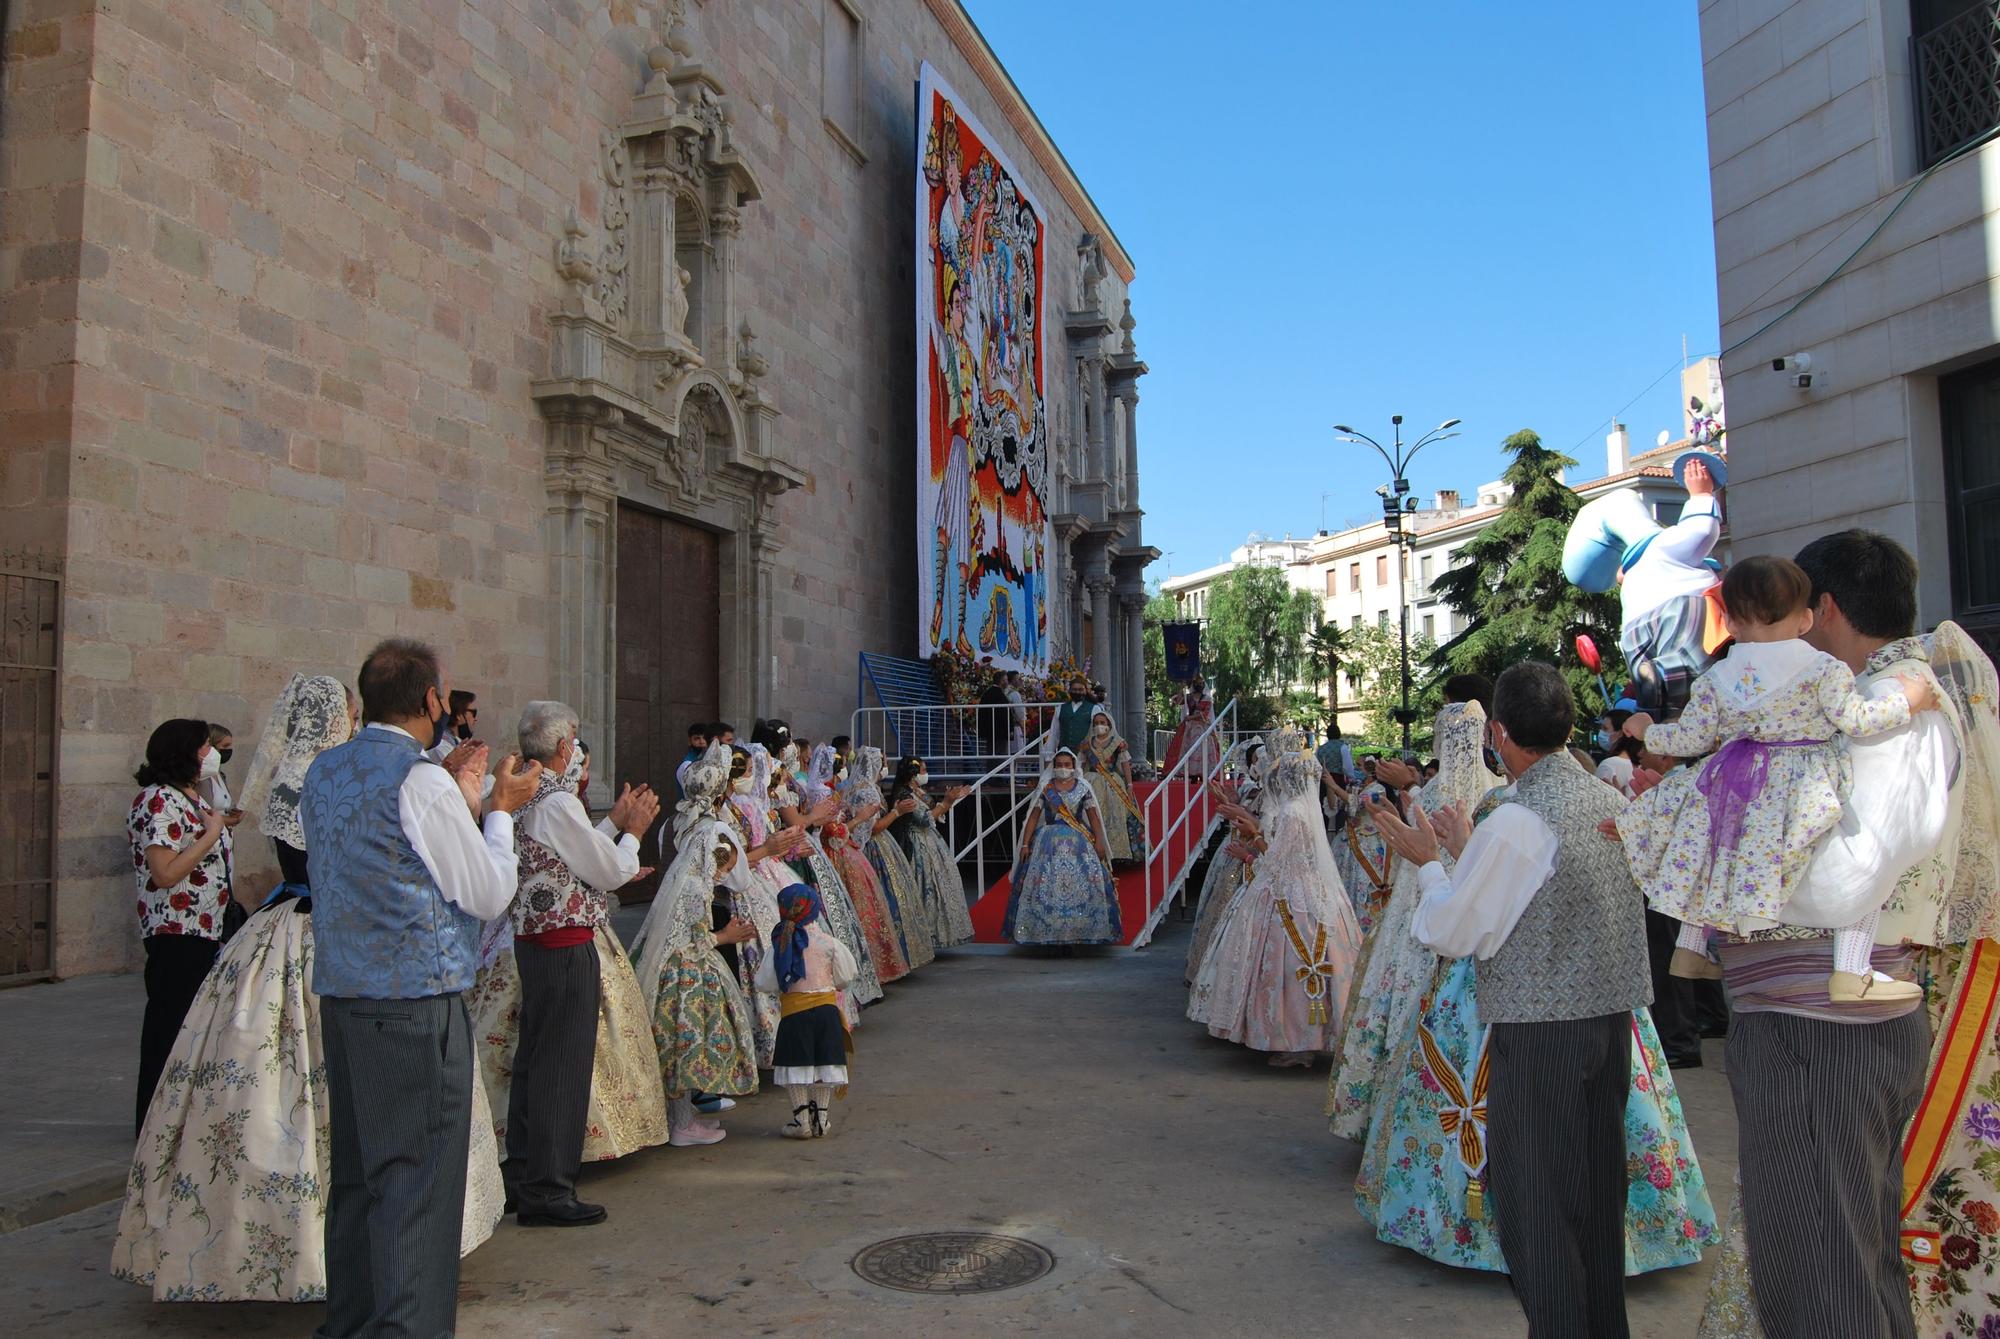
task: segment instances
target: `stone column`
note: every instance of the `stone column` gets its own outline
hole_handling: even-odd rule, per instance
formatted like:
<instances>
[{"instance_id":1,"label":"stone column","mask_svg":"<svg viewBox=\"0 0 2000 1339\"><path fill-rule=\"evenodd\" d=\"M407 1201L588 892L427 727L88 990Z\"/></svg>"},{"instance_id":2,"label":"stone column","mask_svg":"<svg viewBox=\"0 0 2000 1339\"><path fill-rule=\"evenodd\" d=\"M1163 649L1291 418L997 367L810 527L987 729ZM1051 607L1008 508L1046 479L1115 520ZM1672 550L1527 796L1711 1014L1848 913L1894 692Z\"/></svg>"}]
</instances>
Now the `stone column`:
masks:
<instances>
[{"instance_id":1,"label":"stone column","mask_svg":"<svg viewBox=\"0 0 2000 1339\"><path fill-rule=\"evenodd\" d=\"M1144 593L1128 593L1125 598L1128 615L1128 647L1126 657L1125 722L1124 731L1127 740L1134 743L1136 752L1142 757L1146 750L1146 695L1144 611L1147 601Z\"/></svg>"},{"instance_id":2,"label":"stone column","mask_svg":"<svg viewBox=\"0 0 2000 1339\"><path fill-rule=\"evenodd\" d=\"M1097 574L1092 576L1087 583L1091 598L1093 642L1091 653L1093 679L1110 684L1113 646L1112 605L1113 584L1108 575Z\"/></svg>"},{"instance_id":3,"label":"stone column","mask_svg":"<svg viewBox=\"0 0 2000 1339\"><path fill-rule=\"evenodd\" d=\"M593 768L593 793L588 799L602 806L610 803L609 785L617 770L613 685L615 596L613 565L617 495L609 464L595 433L601 414L572 402L551 415L549 458L542 529L550 566L552 623L550 629L550 685L553 695L577 709L581 733L601 749L599 764Z\"/></svg>"}]
</instances>

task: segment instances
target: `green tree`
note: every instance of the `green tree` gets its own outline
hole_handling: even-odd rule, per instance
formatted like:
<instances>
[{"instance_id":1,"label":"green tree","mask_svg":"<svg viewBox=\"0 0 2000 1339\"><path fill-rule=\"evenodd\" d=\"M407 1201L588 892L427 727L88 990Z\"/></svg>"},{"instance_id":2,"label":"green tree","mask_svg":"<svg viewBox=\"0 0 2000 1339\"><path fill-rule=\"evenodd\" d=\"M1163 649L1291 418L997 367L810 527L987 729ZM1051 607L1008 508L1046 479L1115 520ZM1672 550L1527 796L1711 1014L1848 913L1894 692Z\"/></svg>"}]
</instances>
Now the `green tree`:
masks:
<instances>
[{"instance_id":1,"label":"green tree","mask_svg":"<svg viewBox=\"0 0 2000 1339\"><path fill-rule=\"evenodd\" d=\"M1164 626L1180 619L1178 606L1173 599L1162 592L1154 592L1143 611L1145 681L1147 694L1147 716L1150 728L1164 728L1175 721L1174 699L1179 690L1167 677Z\"/></svg>"},{"instance_id":2,"label":"green tree","mask_svg":"<svg viewBox=\"0 0 2000 1339\"><path fill-rule=\"evenodd\" d=\"M1319 619L1319 602L1308 593L1291 589L1282 570L1274 567L1246 566L1229 570L1209 588L1208 621L1202 637L1204 665L1219 704L1234 698L1247 705L1249 699L1265 699L1271 706L1303 675L1306 641Z\"/></svg>"},{"instance_id":3,"label":"green tree","mask_svg":"<svg viewBox=\"0 0 2000 1339\"><path fill-rule=\"evenodd\" d=\"M1578 462L1545 447L1536 433L1525 429L1510 436L1500 449L1512 458L1502 478L1514 489L1499 516L1459 550L1460 563L1435 580L1433 587L1454 610L1470 619L1468 628L1434 654L1437 668L1494 676L1522 660L1539 659L1561 667L1576 699L1580 721L1593 719L1604 710L1596 678L1579 663L1572 645L1577 634L1590 634L1605 657L1605 678L1616 683L1624 671L1617 652L1620 617L1616 596L1585 593L1570 583L1561 570L1562 549L1571 523L1582 503L1578 495L1561 481L1560 472Z\"/></svg>"},{"instance_id":4,"label":"green tree","mask_svg":"<svg viewBox=\"0 0 2000 1339\"><path fill-rule=\"evenodd\" d=\"M1400 748L1402 735L1393 713L1401 704L1401 647L1397 629L1370 625L1345 633L1348 650L1344 668L1358 677L1361 689L1356 704L1367 716L1365 743L1376 746ZM1434 639L1420 632L1412 635L1408 646L1411 671L1411 709L1417 714L1411 730L1411 748L1422 753L1431 749L1435 716L1442 706L1442 675L1433 662L1439 651Z\"/></svg>"}]
</instances>

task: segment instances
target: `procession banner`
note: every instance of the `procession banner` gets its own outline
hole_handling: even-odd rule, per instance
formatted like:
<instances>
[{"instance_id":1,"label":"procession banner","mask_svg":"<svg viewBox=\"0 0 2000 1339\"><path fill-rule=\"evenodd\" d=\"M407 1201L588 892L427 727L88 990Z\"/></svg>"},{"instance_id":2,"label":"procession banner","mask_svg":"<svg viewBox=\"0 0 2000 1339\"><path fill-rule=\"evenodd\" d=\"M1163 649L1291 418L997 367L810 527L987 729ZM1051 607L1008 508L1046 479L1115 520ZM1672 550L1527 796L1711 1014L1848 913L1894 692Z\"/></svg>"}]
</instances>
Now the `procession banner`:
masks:
<instances>
[{"instance_id":1,"label":"procession banner","mask_svg":"<svg viewBox=\"0 0 2000 1339\"><path fill-rule=\"evenodd\" d=\"M1166 672L1169 682L1189 683L1200 675L1200 626L1195 623L1168 623L1163 626Z\"/></svg>"},{"instance_id":2,"label":"procession banner","mask_svg":"<svg viewBox=\"0 0 2000 1339\"><path fill-rule=\"evenodd\" d=\"M1006 157L927 62L918 81L916 205L918 647L926 657L946 648L1039 676L1049 661L1049 450L1045 412L1045 215Z\"/></svg>"}]
</instances>

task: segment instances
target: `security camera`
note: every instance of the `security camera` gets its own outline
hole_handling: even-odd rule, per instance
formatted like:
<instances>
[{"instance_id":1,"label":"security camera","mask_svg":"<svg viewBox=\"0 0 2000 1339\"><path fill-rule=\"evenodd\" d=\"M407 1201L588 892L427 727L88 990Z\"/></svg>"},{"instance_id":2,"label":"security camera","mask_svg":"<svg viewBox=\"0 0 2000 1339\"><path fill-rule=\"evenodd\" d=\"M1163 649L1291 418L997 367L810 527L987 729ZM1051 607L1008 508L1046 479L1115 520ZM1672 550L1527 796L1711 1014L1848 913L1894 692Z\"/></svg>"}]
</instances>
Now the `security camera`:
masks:
<instances>
[{"instance_id":1,"label":"security camera","mask_svg":"<svg viewBox=\"0 0 2000 1339\"><path fill-rule=\"evenodd\" d=\"M1791 372L1804 374L1811 372L1812 360L1809 353L1796 353L1786 356L1775 358L1771 361L1771 371L1779 373ZM1803 384L1810 385L1809 381Z\"/></svg>"}]
</instances>

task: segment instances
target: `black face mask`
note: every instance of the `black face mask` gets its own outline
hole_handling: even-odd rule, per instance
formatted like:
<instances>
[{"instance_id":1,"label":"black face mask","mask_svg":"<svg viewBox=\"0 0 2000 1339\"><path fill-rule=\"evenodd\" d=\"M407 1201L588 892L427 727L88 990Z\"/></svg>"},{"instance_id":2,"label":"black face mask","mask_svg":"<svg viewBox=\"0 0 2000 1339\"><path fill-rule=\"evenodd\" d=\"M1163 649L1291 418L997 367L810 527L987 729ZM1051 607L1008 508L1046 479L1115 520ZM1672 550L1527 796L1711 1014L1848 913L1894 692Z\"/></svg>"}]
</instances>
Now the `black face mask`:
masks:
<instances>
[{"instance_id":1,"label":"black face mask","mask_svg":"<svg viewBox=\"0 0 2000 1339\"><path fill-rule=\"evenodd\" d=\"M217 751L221 764L226 766L231 760L233 756L233 748L227 747L217 749Z\"/></svg>"}]
</instances>

